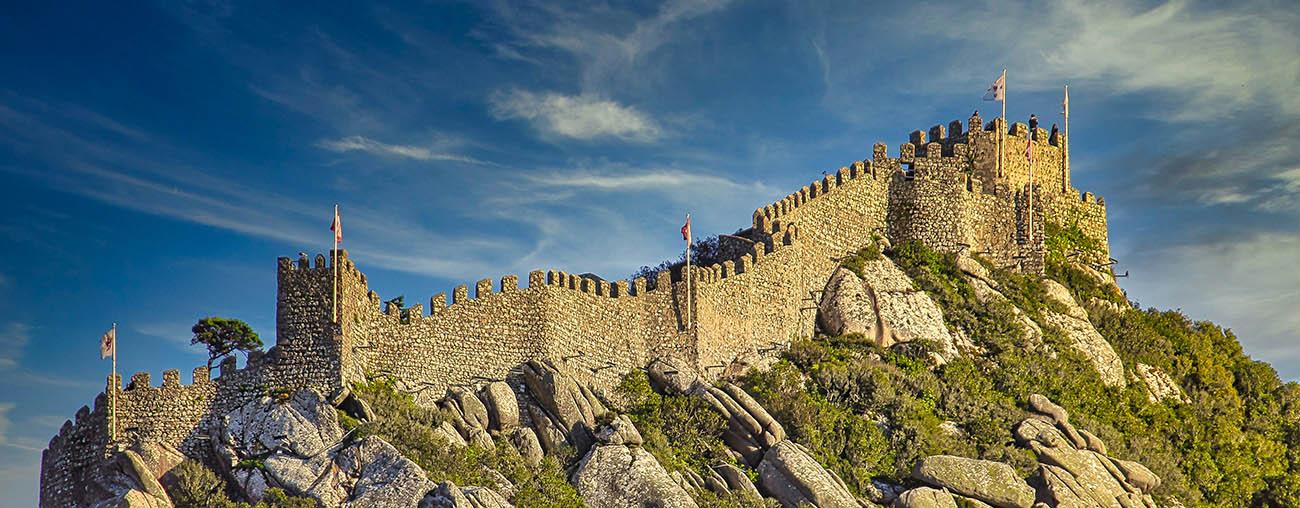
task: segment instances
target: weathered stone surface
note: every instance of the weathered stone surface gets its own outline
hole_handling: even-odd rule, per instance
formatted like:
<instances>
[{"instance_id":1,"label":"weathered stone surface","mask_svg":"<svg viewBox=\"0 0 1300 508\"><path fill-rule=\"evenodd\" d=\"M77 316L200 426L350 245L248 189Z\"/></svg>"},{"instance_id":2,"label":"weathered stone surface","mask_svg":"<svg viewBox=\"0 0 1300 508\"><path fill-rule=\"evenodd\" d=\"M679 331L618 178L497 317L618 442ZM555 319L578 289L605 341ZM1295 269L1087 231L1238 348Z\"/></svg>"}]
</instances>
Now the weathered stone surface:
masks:
<instances>
[{"instance_id":1,"label":"weathered stone surface","mask_svg":"<svg viewBox=\"0 0 1300 508\"><path fill-rule=\"evenodd\" d=\"M728 424L723 436L725 443L744 458L745 462L752 466L757 466L762 459L763 453L768 448L785 439L785 429L765 409L739 387L729 383L720 388L710 386L699 389L697 395L707 402L727 420Z\"/></svg>"},{"instance_id":2,"label":"weathered stone surface","mask_svg":"<svg viewBox=\"0 0 1300 508\"><path fill-rule=\"evenodd\" d=\"M633 448L620 445L601 445L593 447L578 465L572 479L573 485L590 508L640 508L646 506L657 506L667 508L697 507L696 503L680 485L674 481L650 453L639 447Z\"/></svg>"},{"instance_id":3,"label":"weathered stone surface","mask_svg":"<svg viewBox=\"0 0 1300 508\"><path fill-rule=\"evenodd\" d=\"M1136 366L1136 373L1147 393L1150 402L1160 402L1166 400L1171 400L1183 402L1187 402L1187 397L1179 386L1169 375L1158 368L1138 362Z\"/></svg>"},{"instance_id":4,"label":"weathered stone surface","mask_svg":"<svg viewBox=\"0 0 1300 508\"><path fill-rule=\"evenodd\" d=\"M268 485L282 486L289 494L309 496L328 506L414 506L432 487L421 469L380 438L372 436L349 443L339 442L342 437L333 408L318 392L305 389L296 392L286 400L277 400L267 397L250 402L223 417L214 429L213 448L223 470L248 498L260 499ZM261 460L262 467L246 467L243 462Z\"/></svg>"},{"instance_id":5,"label":"weathered stone surface","mask_svg":"<svg viewBox=\"0 0 1300 508\"><path fill-rule=\"evenodd\" d=\"M1044 278L1042 281L1046 294L1050 299L1059 303L1067 309L1066 314L1077 319L1088 320L1087 312L1077 304L1070 292L1069 289L1054 280Z\"/></svg>"},{"instance_id":6,"label":"weathered stone surface","mask_svg":"<svg viewBox=\"0 0 1300 508\"><path fill-rule=\"evenodd\" d=\"M460 415L468 429L479 429L488 430L490 422L487 409L483 403L474 393L459 387L454 387L449 390L448 396L443 401L454 406L456 412Z\"/></svg>"},{"instance_id":7,"label":"weathered stone surface","mask_svg":"<svg viewBox=\"0 0 1300 508\"><path fill-rule=\"evenodd\" d=\"M535 466L541 463L544 458L544 452L538 439L533 429L525 427L521 427L516 429L510 436L510 442L520 453L527 464Z\"/></svg>"},{"instance_id":8,"label":"weathered stone surface","mask_svg":"<svg viewBox=\"0 0 1300 508\"><path fill-rule=\"evenodd\" d=\"M953 492L980 500L1001 508L1030 508L1034 501L1035 491L1015 473L1014 469L1005 464L962 457L941 455L928 457L921 460L913 470L912 477L934 486L948 489Z\"/></svg>"},{"instance_id":9,"label":"weathered stone surface","mask_svg":"<svg viewBox=\"0 0 1300 508\"><path fill-rule=\"evenodd\" d=\"M713 467L713 469L724 481L729 491L749 493L757 498L760 494L757 488L746 474L741 469L734 465L725 463Z\"/></svg>"},{"instance_id":10,"label":"weathered stone surface","mask_svg":"<svg viewBox=\"0 0 1300 508\"><path fill-rule=\"evenodd\" d=\"M1110 472L1114 467L1108 458L1089 450L1079 450L1069 447L1050 448L1037 443L1030 443L1031 447L1038 456L1041 463L1059 468L1073 478L1080 488L1070 490L1080 497L1088 499L1097 505L1108 507L1142 506L1141 497L1128 491L1122 481L1122 474Z\"/></svg>"},{"instance_id":11,"label":"weathered stone surface","mask_svg":"<svg viewBox=\"0 0 1300 508\"><path fill-rule=\"evenodd\" d=\"M480 391L480 397L485 407L489 423L488 429L501 432L509 432L518 427L520 423L519 403L517 397L512 388L507 382L497 381L488 384Z\"/></svg>"},{"instance_id":12,"label":"weathered stone surface","mask_svg":"<svg viewBox=\"0 0 1300 508\"><path fill-rule=\"evenodd\" d=\"M689 362L668 357L658 358L651 362L647 368L648 377L655 388L669 394L684 394L690 392L695 386L700 375L690 366Z\"/></svg>"},{"instance_id":13,"label":"weathered stone surface","mask_svg":"<svg viewBox=\"0 0 1300 508\"><path fill-rule=\"evenodd\" d=\"M604 444L611 444L631 446L638 446L642 444L642 437L629 418L625 415L616 415L607 425L602 425L594 432L594 436L599 443Z\"/></svg>"},{"instance_id":14,"label":"weathered stone surface","mask_svg":"<svg viewBox=\"0 0 1300 508\"><path fill-rule=\"evenodd\" d=\"M781 502L783 506L794 508L804 503L824 508L854 508L858 506L857 501L838 478L824 468L804 450L792 441L784 440L770 448L765 454L758 468L761 488L763 492Z\"/></svg>"},{"instance_id":15,"label":"weathered stone surface","mask_svg":"<svg viewBox=\"0 0 1300 508\"><path fill-rule=\"evenodd\" d=\"M1086 319L1080 319L1069 315L1045 311L1047 323L1062 329L1071 340L1071 346L1085 355L1099 374L1103 382L1109 386L1122 387L1127 385L1122 362L1112 347L1096 330Z\"/></svg>"},{"instance_id":16,"label":"weathered stone surface","mask_svg":"<svg viewBox=\"0 0 1300 508\"><path fill-rule=\"evenodd\" d=\"M585 427L594 427L598 417L604 414L606 410L600 402L587 394L577 383L550 364L533 360L523 366L524 378L530 392L545 411L557 419L562 431L571 434Z\"/></svg>"},{"instance_id":17,"label":"weathered stone surface","mask_svg":"<svg viewBox=\"0 0 1300 508\"><path fill-rule=\"evenodd\" d=\"M1124 476L1128 483L1148 494L1158 488L1161 482L1160 478L1143 465L1136 462L1111 458L1114 464Z\"/></svg>"},{"instance_id":18,"label":"weathered stone surface","mask_svg":"<svg viewBox=\"0 0 1300 508\"><path fill-rule=\"evenodd\" d=\"M464 438L453 426L450 422L444 421L434 428L434 433L443 438L452 446L458 448L463 448L469 444Z\"/></svg>"},{"instance_id":19,"label":"weathered stone surface","mask_svg":"<svg viewBox=\"0 0 1300 508\"><path fill-rule=\"evenodd\" d=\"M860 334L874 340L882 347L887 347L896 342L880 315L875 293L865 286L856 273L844 268L839 268L832 275L823 291L818 307L817 320L822 330L831 335Z\"/></svg>"},{"instance_id":20,"label":"weathered stone surface","mask_svg":"<svg viewBox=\"0 0 1300 508\"><path fill-rule=\"evenodd\" d=\"M945 491L927 487L919 487L902 493L895 499L892 505L893 508L957 508L957 505L952 495Z\"/></svg>"},{"instance_id":21,"label":"weathered stone surface","mask_svg":"<svg viewBox=\"0 0 1300 508\"><path fill-rule=\"evenodd\" d=\"M489 488L474 486L459 487L448 481L440 484L418 503L419 508L513 508L507 498Z\"/></svg>"}]
</instances>

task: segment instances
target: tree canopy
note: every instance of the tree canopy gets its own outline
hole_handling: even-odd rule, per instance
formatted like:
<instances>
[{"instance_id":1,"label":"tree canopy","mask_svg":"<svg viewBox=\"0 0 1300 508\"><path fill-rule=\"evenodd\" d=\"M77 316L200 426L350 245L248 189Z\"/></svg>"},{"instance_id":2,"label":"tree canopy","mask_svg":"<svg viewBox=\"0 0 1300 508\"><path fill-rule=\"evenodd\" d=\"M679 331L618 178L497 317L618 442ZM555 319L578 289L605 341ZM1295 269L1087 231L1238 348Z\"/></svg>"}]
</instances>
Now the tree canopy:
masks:
<instances>
[{"instance_id":1,"label":"tree canopy","mask_svg":"<svg viewBox=\"0 0 1300 508\"><path fill-rule=\"evenodd\" d=\"M247 352L261 349L263 343L255 331L246 323L240 320L212 316L200 319L192 328L193 336L191 344L204 344L209 352L208 366L211 367L214 361L237 351Z\"/></svg>"}]
</instances>

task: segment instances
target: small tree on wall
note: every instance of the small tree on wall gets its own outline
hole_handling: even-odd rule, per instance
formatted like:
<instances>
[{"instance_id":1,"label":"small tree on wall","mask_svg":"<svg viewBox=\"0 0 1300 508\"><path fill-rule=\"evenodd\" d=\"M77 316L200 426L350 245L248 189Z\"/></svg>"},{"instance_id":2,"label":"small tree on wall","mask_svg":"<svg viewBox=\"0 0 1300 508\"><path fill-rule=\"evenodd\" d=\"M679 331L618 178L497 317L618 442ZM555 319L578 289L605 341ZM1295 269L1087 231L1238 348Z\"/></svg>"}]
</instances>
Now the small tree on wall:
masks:
<instances>
[{"instance_id":1,"label":"small tree on wall","mask_svg":"<svg viewBox=\"0 0 1300 508\"><path fill-rule=\"evenodd\" d=\"M251 351L260 350L263 344L260 338L247 323L237 319L229 319L215 316L200 319L192 328L193 336L191 344L204 344L208 350L209 356L207 364L210 369L214 361L237 351L244 351L246 354Z\"/></svg>"}]
</instances>

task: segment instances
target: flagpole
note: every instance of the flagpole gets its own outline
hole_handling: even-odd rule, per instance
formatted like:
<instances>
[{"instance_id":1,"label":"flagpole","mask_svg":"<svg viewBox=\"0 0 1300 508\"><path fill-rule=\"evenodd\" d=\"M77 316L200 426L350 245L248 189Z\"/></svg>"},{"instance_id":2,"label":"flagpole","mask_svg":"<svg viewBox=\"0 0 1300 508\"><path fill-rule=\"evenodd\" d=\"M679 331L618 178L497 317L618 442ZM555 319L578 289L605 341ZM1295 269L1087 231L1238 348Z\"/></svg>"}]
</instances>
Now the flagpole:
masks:
<instances>
[{"instance_id":1,"label":"flagpole","mask_svg":"<svg viewBox=\"0 0 1300 508\"><path fill-rule=\"evenodd\" d=\"M687 224L685 253L686 265L686 286L687 292L685 318L686 316L686 328L688 332L691 328L691 303L693 294L691 290L692 283L691 278L691 238L690 217L687 213Z\"/></svg>"},{"instance_id":2,"label":"flagpole","mask_svg":"<svg viewBox=\"0 0 1300 508\"><path fill-rule=\"evenodd\" d=\"M1064 138L1061 143L1063 151L1062 162L1062 174L1063 188L1062 192L1069 193L1069 187L1068 174L1069 168L1068 164L1069 130L1069 108L1068 85L1064 85L1064 98L1063 105L1064 127Z\"/></svg>"},{"instance_id":3,"label":"flagpole","mask_svg":"<svg viewBox=\"0 0 1300 508\"><path fill-rule=\"evenodd\" d=\"M333 274L332 281L333 285L332 298L332 322L338 324L338 256L338 243L339 235L337 231L332 231L334 243L331 261L333 265ZM335 220L337 224L339 214L338 206L336 203L335 208Z\"/></svg>"},{"instance_id":4,"label":"flagpole","mask_svg":"<svg viewBox=\"0 0 1300 508\"><path fill-rule=\"evenodd\" d=\"M117 376L116 371L116 354L117 344L116 323L114 322L112 326L112 365L114 384L110 398L111 402L110 407L111 412L110 435L110 441L116 441L117 438L116 427L117 414L116 409L116 394L120 387L120 381Z\"/></svg>"},{"instance_id":5,"label":"flagpole","mask_svg":"<svg viewBox=\"0 0 1300 508\"><path fill-rule=\"evenodd\" d=\"M998 139L999 143L998 176L1000 177L1004 176L1004 143L1007 130L1006 117L1006 91L1007 87L1006 80L1006 68L1004 68L1002 75L1002 82L1001 118L1004 123L1001 125Z\"/></svg>"}]
</instances>

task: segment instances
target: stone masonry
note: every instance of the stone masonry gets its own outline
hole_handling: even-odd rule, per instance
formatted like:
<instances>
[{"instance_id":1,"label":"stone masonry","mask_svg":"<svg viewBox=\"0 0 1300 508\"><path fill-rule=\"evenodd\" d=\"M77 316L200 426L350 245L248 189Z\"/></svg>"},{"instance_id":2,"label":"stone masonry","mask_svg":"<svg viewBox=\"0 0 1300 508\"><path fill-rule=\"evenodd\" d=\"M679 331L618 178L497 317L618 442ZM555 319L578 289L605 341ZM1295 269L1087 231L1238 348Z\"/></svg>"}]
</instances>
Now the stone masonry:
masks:
<instances>
[{"instance_id":1,"label":"stone masonry","mask_svg":"<svg viewBox=\"0 0 1300 508\"><path fill-rule=\"evenodd\" d=\"M734 258L713 266L693 266L689 295L680 270L657 273L653 291L646 279L604 281L555 270L530 272L523 281L513 275L462 286L404 310L383 304L345 250L311 260L279 258L276 343L266 354L253 354L242 369L229 357L214 379L205 366L193 370L191 384L182 384L178 370L164 371L161 386L153 386L149 373L136 373L125 387L113 377L92 408L84 407L51 441L42 458L41 506L72 506L94 496L101 463L116 448L138 442L163 442L201 460L211 460L207 436L215 418L272 389L312 388L338 398L350 384L377 375L392 377L421 404L432 405L452 386L474 385L501 378L518 383L519 366L532 359L549 359L568 374L599 388L613 386L625 372L669 356L713 377L771 360L794 338L813 334L816 298L841 258L883 237L893 242L918 241L945 252L969 249L1001 265L1035 273L1043 271L1043 221L1070 222L1107 245L1105 201L1071 187L1065 137L1030 131L1020 122L1008 129L999 118L986 125L978 116L912 133L892 158L883 144L874 145L871 157L837 170L754 212L751 227L726 238L726 249ZM119 431L115 440L108 437L109 395L115 396ZM1035 152L1032 207L1025 148ZM332 289L335 264L339 273L338 292ZM692 323L684 322L686 305L691 305ZM339 308L337 322L331 319L335 301ZM997 165L1000 139L1004 163Z\"/></svg>"}]
</instances>

